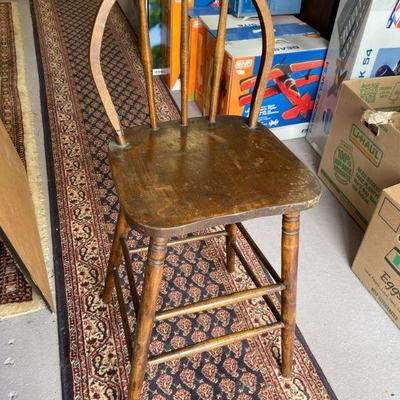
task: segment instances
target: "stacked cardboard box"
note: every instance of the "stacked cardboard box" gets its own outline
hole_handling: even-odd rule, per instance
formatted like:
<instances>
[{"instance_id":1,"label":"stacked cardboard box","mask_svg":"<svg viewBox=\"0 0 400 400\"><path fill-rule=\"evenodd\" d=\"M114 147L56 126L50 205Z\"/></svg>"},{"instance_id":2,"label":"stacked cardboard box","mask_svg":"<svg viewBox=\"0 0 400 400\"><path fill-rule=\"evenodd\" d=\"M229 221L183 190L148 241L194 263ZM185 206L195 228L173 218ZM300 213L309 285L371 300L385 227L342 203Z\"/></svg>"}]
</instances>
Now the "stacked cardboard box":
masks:
<instances>
[{"instance_id":1,"label":"stacked cardboard box","mask_svg":"<svg viewBox=\"0 0 400 400\"><path fill-rule=\"evenodd\" d=\"M381 192L384 188L400 183L400 160L398 156L398 150L400 146L400 124L399 117L392 113L400 110L400 77L387 77L347 81L342 86L338 104L319 170L320 177L359 224L365 229L369 222L377 204ZM378 121L377 123L369 123L370 119Z\"/></svg>"},{"instance_id":2,"label":"stacked cardboard box","mask_svg":"<svg viewBox=\"0 0 400 400\"><path fill-rule=\"evenodd\" d=\"M400 0L341 0L320 84L307 138L316 150L322 154L330 129L338 98L339 89L343 81L350 79L362 79L381 76L391 76L400 74Z\"/></svg>"},{"instance_id":3,"label":"stacked cardboard box","mask_svg":"<svg viewBox=\"0 0 400 400\"><path fill-rule=\"evenodd\" d=\"M163 74L164 80L171 90L179 87L180 65L180 60L181 0L168 0L163 2L162 17L163 21L162 38L163 64L166 68ZM196 42L202 39L201 32L201 22L199 18L203 16L215 15L217 20L220 9L218 0L213 1L207 0L189 0L190 30L190 51L193 59L197 59L197 54L201 54L201 43ZM294 14L300 12L301 0L268 0L268 4L272 15L289 14ZM230 12L239 16L255 16L256 14L252 0L230 1ZM234 10L238 10L237 14Z\"/></svg>"},{"instance_id":4,"label":"stacked cardboard box","mask_svg":"<svg viewBox=\"0 0 400 400\"><path fill-rule=\"evenodd\" d=\"M399 243L400 237L400 185L395 185L383 191L362 243L353 264L353 271L394 322L400 329L400 247Z\"/></svg>"},{"instance_id":5,"label":"stacked cardboard box","mask_svg":"<svg viewBox=\"0 0 400 400\"><path fill-rule=\"evenodd\" d=\"M264 101L261 109L259 121L275 131L278 137L285 139L304 136L307 130L324 61L327 47L327 42L312 28L293 16L275 16L273 20L276 38L275 43L275 53L269 85L266 89ZM244 21L231 16L227 31L227 41L225 47L225 56L221 86L221 98L219 113L224 114L248 116L253 89L261 58L262 46L261 31L258 20ZM196 100L197 104L204 114L208 113L212 71L217 28L218 17L214 16L200 17L207 30L206 46L204 62L200 63L197 73L196 90ZM241 21L240 25L234 26L234 21Z\"/></svg>"},{"instance_id":6,"label":"stacked cardboard box","mask_svg":"<svg viewBox=\"0 0 400 400\"><path fill-rule=\"evenodd\" d=\"M301 7L301 0L267 0L270 11L272 15L293 14L299 14ZM229 0L229 12L234 15L238 17L249 16L257 16L256 10L254 6L253 0Z\"/></svg>"},{"instance_id":7,"label":"stacked cardboard box","mask_svg":"<svg viewBox=\"0 0 400 400\"><path fill-rule=\"evenodd\" d=\"M181 1L173 0L162 2L163 6L162 15L164 25L162 41L163 45L163 57L165 66L167 66L166 72L163 76L163 78L169 88L173 89L177 83L180 75L180 59L181 37ZM200 8L204 14L210 13L219 14L219 8L210 6L208 7L201 7L197 5L197 8ZM190 38L191 45L190 48L193 52L197 52L197 47ZM194 0L189 0L188 5L191 10L194 6ZM192 20L190 24L194 24ZM200 25L196 24L196 28Z\"/></svg>"}]
</instances>

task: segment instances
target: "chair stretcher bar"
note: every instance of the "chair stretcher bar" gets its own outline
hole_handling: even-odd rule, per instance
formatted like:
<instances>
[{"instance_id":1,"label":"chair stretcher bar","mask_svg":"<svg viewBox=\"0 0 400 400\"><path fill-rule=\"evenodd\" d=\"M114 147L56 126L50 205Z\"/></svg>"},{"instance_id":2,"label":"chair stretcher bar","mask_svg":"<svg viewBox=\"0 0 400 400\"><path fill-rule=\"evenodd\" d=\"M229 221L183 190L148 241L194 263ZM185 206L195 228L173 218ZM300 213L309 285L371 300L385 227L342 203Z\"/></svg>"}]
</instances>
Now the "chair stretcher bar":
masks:
<instances>
[{"instance_id":1,"label":"chair stretcher bar","mask_svg":"<svg viewBox=\"0 0 400 400\"><path fill-rule=\"evenodd\" d=\"M225 295L212 299L205 300L197 303L183 306L161 312L156 315L155 320L160 321L167 319L185 315L195 313L206 311L214 308L218 308L234 304L259 297L262 297L269 294L284 290L285 288L283 284L273 284L257 288L255 288L239 292Z\"/></svg>"},{"instance_id":2,"label":"chair stretcher bar","mask_svg":"<svg viewBox=\"0 0 400 400\"><path fill-rule=\"evenodd\" d=\"M180 239L175 240L168 242L167 247L173 246L179 244L189 243L189 242L205 240L209 239L223 236L227 236L227 232L225 231L221 231L217 232L214 232L207 234ZM131 254L135 254L143 252L148 250L148 247L143 247L129 250L130 255Z\"/></svg>"},{"instance_id":3,"label":"chair stretcher bar","mask_svg":"<svg viewBox=\"0 0 400 400\"><path fill-rule=\"evenodd\" d=\"M136 282L134 276L132 268L131 261L128 248L125 239L121 237L120 243L122 250L125 263L125 267L127 274L132 300L136 316L138 316L140 303L139 296L137 290Z\"/></svg>"},{"instance_id":4,"label":"chair stretcher bar","mask_svg":"<svg viewBox=\"0 0 400 400\"><path fill-rule=\"evenodd\" d=\"M238 223L237 226L240 231L254 252L262 265L268 272L275 282L279 283L281 281L280 277L269 262L268 260L254 241L241 223Z\"/></svg>"},{"instance_id":5,"label":"chair stretcher bar","mask_svg":"<svg viewBox=\"0 0 400 400\"><path fill-rule=\"evenodd\" d=\"M125 304L122 289L120 283L117 269L114 269L113 273L116 291L119 309L122 321L125 338L127 345L129 355L131 358L133 349L132 350L131 333L127 313L125 308Z\"/></svg>"},{"instance_id":6,"label":"chair stretcher bar","mask_svg":"<svg viewBox=\"0 0 400 400\"><path fill-rule=\"evenodd\" d=\"M179 349L151 357L148 361L149 365L158 365L156 364L172 361L179 358L186 357L199 353L212 350L224 346L246 339L249 339L262 334L275 330L282 329L285 325L281 322L270 324L246 330L207 340Z\"/></svg>"}]
</instances>

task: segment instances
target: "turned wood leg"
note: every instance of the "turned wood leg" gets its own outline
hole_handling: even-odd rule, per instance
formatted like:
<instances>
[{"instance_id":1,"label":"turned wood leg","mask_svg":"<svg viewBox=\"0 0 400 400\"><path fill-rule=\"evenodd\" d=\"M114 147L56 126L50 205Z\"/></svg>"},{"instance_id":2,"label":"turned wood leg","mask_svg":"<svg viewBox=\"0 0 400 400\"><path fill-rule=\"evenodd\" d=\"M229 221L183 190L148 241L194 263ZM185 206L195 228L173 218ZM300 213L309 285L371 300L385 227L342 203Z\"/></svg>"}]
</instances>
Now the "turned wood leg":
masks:
<instances>
[{"instance_id":1,"label":"turned wood leg","mask_svg":"<svg viewBox=\"0 0 400 400\"><path fill-rule=\"evenodd\" d=\"M164 261L166 253L167 239L163 238L152 238L150 243L143 287L142 296L136 328L132 359L128 399L131 400L139 400L141 393L148 360L148 350L151 339L156 307L162 279Z\"/></svg>"},{"instance_id":2,"label":"turned wood leg","mask_svg":"<svg viewBox=\"0 0 400 400\"><path fill-rule=\"evenodd\" d=\"M114 286L114 281L113 272L116 267L121 263L122 251L120 243L120 238L126 234L128 229L128 225L123 211L120 210L117 221L108 263L105 285L102 297L103 301L107 304L111 302L112 297L112 293Z\"/></svg>"},{"instance_id":3,"label":"turned wood leg","mask_svg":"<svg viewBox=\"0 0 400 400\"><path fill-rule=\"evenodd\" d=\"M235 252L232 246L232 244L236 244L237 232L237 228L235 224L229 224L231 225L226 225L226 230L228 234L228 236L226 236L226 243L227 265L227 270L230 274L231 273L235 272Z\"/></svg>"},{"instance_id":4,"label":"turned wood leg","mask_svg":"<svg viewBox=\"0 0 400 400\"><path fill-rule=\"evenodd\" d=\"M282 375L287 378L291 377L293 362L293 351L295 334L296 314L297 269L298 263L299 231L300 222L299 221L299 213L288 213L283 215L282 226L282 281L286 288L282 293L282 321L285 326L282 330L282 342L281 346L282 358Z\"/></svg>"}]
</instances>

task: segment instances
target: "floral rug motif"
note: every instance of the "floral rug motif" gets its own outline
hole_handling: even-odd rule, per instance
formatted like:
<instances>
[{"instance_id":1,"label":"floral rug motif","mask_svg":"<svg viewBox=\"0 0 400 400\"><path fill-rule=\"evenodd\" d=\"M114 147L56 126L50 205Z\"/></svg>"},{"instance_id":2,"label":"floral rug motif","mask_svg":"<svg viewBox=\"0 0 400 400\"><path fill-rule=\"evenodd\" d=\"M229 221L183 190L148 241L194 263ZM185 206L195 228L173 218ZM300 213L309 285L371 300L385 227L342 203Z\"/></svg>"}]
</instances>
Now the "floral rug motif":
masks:
<instances>
[{"instance_id":1,"label":"floral rug motif","mask_svg":"<svg viewBox=\"0 0 400 400\"><path fill-rule=\"evenodd\" d=\"M6 128L22 161L25 162L24 139L24 133L21 106L18 92L17 79L17 65L12 14L12 7L11 3L0 3L0 43L1 47L0 56L0 117ZM32 300L32 288L25 278L12 257L9 253L4 244L0 242L0 305L14 303L26 302Z\"/></svg>"},{"instance_id":2,"label":"floral rug motif","mask_svg":"<svg viewBox=\"0 0 400 400\"><path fill-rule=\"evenodd\" d=\"M38 58L41 62L43 101L47 101L47 158L50 165L50 194L52 203L57 300L62 366L64 400L109 399L126 399L130 365L121 321L115 297L112 306L106 306L100 299L111 241L118 210L118 199L114 189L107 159L107 145L112 137L112 131L91 76L88 61L88 47L91 30L99 0L33 0ZM297 332L293 378L285 381L280 374L280 339L278 333L271 333L207 353L148 368L142 398L155 400L178 399L269 399L337 399L301 335ZM242 271L229 275L224 268L224 238L174 246L168 251L159 305L160 309L175 306L250 287L251 281ZM128 23L118 7L114 7L106 28L102 53L104 73L124 126L145 124L148 120L143 74L140 65L136 40ZM161 322L154 327L151 352L155 354L226 333L268 322L272 316L265 309L264 300L256 300L239 305ZM161 120L178 119L177 109L160 79L155 78L158 115ZM257 274L267 283L268 279L241 237L238 244L253 264ZM144 259L140 256L133 260L133 268L141 287ZM145 245L149 240L132 231L128 241L131 247ZM126 277L122 265L120 269L126 300L129 308ZM132 328L135 323L134 315L130 312Z\"/></svg>"}]
</instances>

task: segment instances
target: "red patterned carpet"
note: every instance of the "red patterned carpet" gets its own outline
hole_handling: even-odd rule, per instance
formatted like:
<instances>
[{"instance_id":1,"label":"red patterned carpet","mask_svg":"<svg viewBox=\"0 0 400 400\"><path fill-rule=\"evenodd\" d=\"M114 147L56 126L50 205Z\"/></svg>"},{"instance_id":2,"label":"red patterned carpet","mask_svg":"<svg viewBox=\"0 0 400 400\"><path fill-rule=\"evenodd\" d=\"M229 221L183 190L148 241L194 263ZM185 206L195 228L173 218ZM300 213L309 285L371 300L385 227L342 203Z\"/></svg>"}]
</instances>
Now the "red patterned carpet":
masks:
<instances>
[{"instance_id":1,"label":"red patterned carpet","mask_svg":"<svg viewBox=\"0 0 400 400\"><path fill-rule=\"evenodd\" d=\"M21 107L17 84L17 65L11 4L9 3L0 3L0 43L1 47L0 56L0 117L4 124L11 138L22 161L25 162L24 135ZM0 241L0 304L18 303L32 300L32 288L26 280L4 245Z\"/></svg>"},{"instance_id":2,"label":"red patterned carpet","mask_svg":"<svg viewBox=\"0 0 400 400\"><path fill-rule=\"evenodd\" d=\"M44 89L42 95L47 104L47 158L49 162L50 188L52 202L55 261L64 399L125 399L130 366L117 305L106 307L99 298L102 287L112 233L117 214L118 200L114 190L107 160L107 145L112 133L89 71L88 48L91 27L98 4L98 0L33 0L39 57ZM295 349L295 363L293 379L288 381L281 378L279 366L280 350L278 335L273 333L207 353L149 368L142 399L266 399L332 399L336 398L298 331ZM242 272L230 276L224 271L224 239L213 240L177 246L168 252L159 307L165 308L215 296L252 285ZM124 126L147 123L147 108L144 93L144 84L134 37L120 10L115 8L107 26L103 50L104 70ZM155 326L151 351L157 353L209 337L256 325L269 319L263 311L263 301L259 300L228 308L160 323ZM162 120L177 118L177 111L161 81L156 78L158 112ZM246 255L251 258L259 275L265 281L261 268L242 239L240 245ZM137 258L133 267L139 281L142 277L143 259ZM129 240L132 247L147 241L134 232Z\"/></svg>"}]
</instances>

